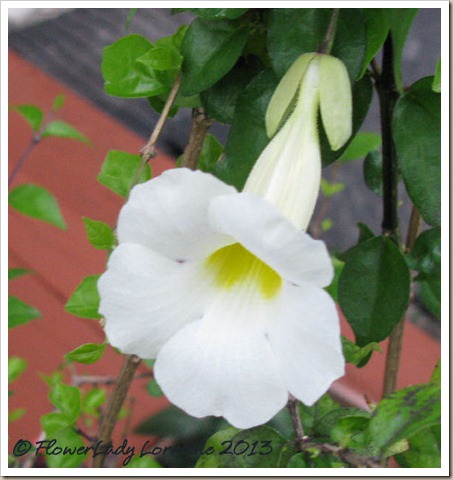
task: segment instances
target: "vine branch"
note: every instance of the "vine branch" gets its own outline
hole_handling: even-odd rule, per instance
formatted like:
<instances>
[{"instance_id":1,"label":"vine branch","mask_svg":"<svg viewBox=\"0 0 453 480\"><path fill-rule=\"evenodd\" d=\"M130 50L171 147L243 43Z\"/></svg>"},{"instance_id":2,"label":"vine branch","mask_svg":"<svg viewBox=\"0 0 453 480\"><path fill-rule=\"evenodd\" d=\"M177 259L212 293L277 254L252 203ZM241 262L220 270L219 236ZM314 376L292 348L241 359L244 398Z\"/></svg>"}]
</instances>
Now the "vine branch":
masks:
<instances>
[{"instance_id":1,"label":"vine branch","mask_svg":"<svg viewBox=\"0 0 453 480\"><path fill-rule=\"evenodd\" d=\"M299 410L299 400L292 395L290 393L287 405L290 414L293 427L296 437L296 442L297 448L303 449L304 444L308 437L305 436L302 423Z\"/></svg>"},{"instance_id":2,"label":"vine branch","mask_svg":"<svg viewBox=\"0 0 453 480\"><path fill-rule=\"evenodd\" d=\"M192 117L192 121L188 143L184 151L183 158L183 166L193 170L197 168L198 161L206 135L210 127L214 122L214 120L208 117L202 107L200 107L193 110Z\"/></svg>"}]
</instances>

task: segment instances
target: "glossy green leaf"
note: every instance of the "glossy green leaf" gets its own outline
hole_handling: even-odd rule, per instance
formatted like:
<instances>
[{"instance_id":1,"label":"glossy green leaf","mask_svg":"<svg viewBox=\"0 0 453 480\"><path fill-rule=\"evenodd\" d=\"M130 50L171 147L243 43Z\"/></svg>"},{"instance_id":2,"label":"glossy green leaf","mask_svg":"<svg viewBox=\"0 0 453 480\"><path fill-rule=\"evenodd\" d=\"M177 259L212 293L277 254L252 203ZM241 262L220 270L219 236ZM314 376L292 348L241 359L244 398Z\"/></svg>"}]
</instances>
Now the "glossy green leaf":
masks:
<instances>
[{"instance_id":1,"label":"glossy green leaf","mask_svg":"<svg viewBox=\"0 0 453 480\"><path fill-rule=\"evenodd\" d=\"M136 182L141 183L151 178L151 171L148 163L141 169L141 159L139 155L130 154L126 152L111 149L108 153L97 178L99 182L119 195L123 197L127 197L131 188Z\"/></svg>"},{"instance_id":2,"label":"glossy green leaf","mask_svg":"<svg viewBox=\"0 0 453 480\"><path fill-rule=\"evenodd\" d=\"M201 152L199 158L197 166L199 170L210 173L214 168L217 162L220 158L223 152L223 147L222 145L213 134L207 134L205 138Z\"/></svg>"},{"instance_id":3,"label":"glossy green leaf","mask_svg":"<svg viewBox=\"0 0 453 480\"><path fill-rule=\"evenodd\" d=\"M89 241L95 248L109 250L114 247L116 242L114 233L111 227L101 221L94 220L86 217L83 217L82 219L85 226L87 236Z\"/></svg>"},{"instance_id":4,"label":"glossy green leaf","mask_svg":"<svg viewBox=\"0 0 453 480\"><path fill-rule=\"evenodd\" d=\"M338 303L338 283L339 277L344 266L344 262L336 257L331 255L332 264L334 268L334 277L330 285L324 289L331 295L331 296L336 303Z\"/></svg>"},{"instance_id":5,"label":"glossy green leaf","mask_svg":"<svg viewBox=\"0 0 453 480\"><path fill-rule=\"evenodd\" d=\"M38 107L34 105L20 105L18 106L11 106L10 109L15 111L23 117L31 127L34 132L37 132L41 127L44 116L42 110Z\"/></svg>"},{"instance_id":6,"label":"glossy green leaf","mask_svg":"<svg viewBox=\"0 0 453 480\"><path fill-rule=\"evenodd\" d=\"M79 317L93 319L100 319L101 317L98 311L100 299L97 287L97 282L100 275L94 275L85 277L72 294L65 305L65 309L67 312Z\"/></svg>"},{"instance_id":7,"label":"glossy green leaf","mask_svg":"<svg viewBox=\"0 0 453 480\"><path fill-rule=\"evenodd\" d=\"M86 394L82 399L81 407L81 411L86 413L99 415L100 411L99 410L101 406L105 403L107 396L106 390L99 388L93 388L86 393Z\"/></svg>"},{"instance_id":8,"label":"glossy green leaf","mask_svg":"<svg viewBox=\"0 0 453 480\"><path fill-rule=\"evenodd\" d=\"M42 135L43 138L51 136L77 140L89 145L91 144L90 140L76 129L67 123L60 120L55 120L55 121L48 123L43 130Z\"/></svg>"},{"instance_id":9,"label":"glossy green leaf","mask_svg":"<svg viewBox=\"0 0 453 480\"><path fill-rule=\"evenodd\" d=\"M358 345L363 346L372 342L378 342L384 339L389 335L405 313L409 301L410 285L410 277L409 270L402 254L392 241L388 237L380 236L363 242L347 253L346 263L339 278L338 291L339 303L346 318L354 331Z\"/></svg>"},{"instance_id":10,"label":"glossy green leaf","mask_svg":"<svg viewBox=\"0 0 453 480\"><path fill-rule=\"evenodd\" d=\"M12 269L8 269L8 280L12 280L20 277L27 274L31 273L32 271L27 269L19 268L10 268Z\"/></svg>"},{"instance_id":11,"label":"glossy green leaf","mask_svg":"<svg viewBox=\"0 0 453 480\"><path fill-rule=\"evenodd\" d=\"M205 445L204 452L196 464L196 468L257 468L255 467L268 468L277 467L280 454L283 447L287 442L285 438L275 430L266 426L262 426L246 430L238 431L232 427L214 434Z\"/></svg>"},{"instance_id":12,"label":"glossy green leaf","mask_svg":"<svg viewBox=\"0 0 453 480\"><path fill-rule=\"evenodd\" d=\"M440 387L434 383L411 386L400 390L379 402L371 417L368 434L371 441L379 447L383 455L396 442L404 438L409 439L416 435L440 424L440 404L441 400Z\"/></svg>"},{"instance_id":13,"label":"glossy green leaf","mask_svg":"<svg viewBox=\"0 0 453 480\"><path fill-rule=\"evenodd\" d=\"M239 97L251 80L263 69L263 65L253 57L245 62L240 59L228 73L218 82L208 89L201 93L201 99L208 116L215 119L220 122L229 124L233 123L235 108Z\"/></svg>"},{"instance_id":14,"label":"glossy green leaf","mask_svg":"<svg viewBox=\"0 0 453 480\"><path fill-rule=\"evenodd\" d=\"M184 39L181 49L183 57L181 91L182 95L189 96L202 92L216 83L231 69L238 59L246 42L248 34L247 24L240 19L236 20L216 20L197 18L190 26Z\"/></svg>"},{"instance_id":15,"label":"glossy green leaf","mask_svg":"<svg viewBox=\"0 0 453 480\"><path fill-rule=\"evenodd\" d=\"M85 445L80 435L74 431L73 427L68 427L59 431L53 435L51 440L55 440L55 444L45 455L48 468L75 468L80 467L87 457L88 453ZM62 450L58 450L59 447Z\"/></svg>"},{"instance_id":16,"label":"glossy green leaf","mask_svg":"<svg viewBox=\"0 0 453 480\"><path fill-rule=\"evenodd\" d=\"M32 184L23 184L13 189L9 194L8 200L10 205L21 213L25 215L51 224L61 229L67 229L56 199L48 190L40 186Z\"/></svg>"},{"instance_id":17,"label":"glossy green leaf","mask_svg":"<svg viewBox=\"0 0 453 480\"><path fill-rule=\"evenodd\" d=\"M441 468L441 444L440 425L426 429L408 439L409 449L406 451L399 454L394 457L399 466L405 468Z\"/></svg>"},{"instance_id":18,"label":"glossy green leaf","mask_svg":"<svg viewBox=\"0 0 453 480\"><path fill-rule=\"evenodd\" d=\"M317 51L324 39L331 19L333 10L324 8L276 8L271 11L269 21L268 44L269 56L273 67L281 78L300 54ZM362 12L358 9L341 9L338 21L336 34L331 54L341 59L347 68L351 79L355 80L362 67L365 50L365 24Z\"/></svg>"},{"instance_id":19,"label":"glossy green leaf","mask_svg":"<svg viewBox=\"0 0 453 480\"><path fill-rule=\"evenodd\" d=\"M25 359L18 357L8 357L8 384L18 379L20 375L24 372L27 367L27 362Z\"/></svg>"},{"instance_id":20,"label":"glossy green leaf","mask_svg":"<svg viewBox=\"0 0 453 480\"><path fill-rule=\"evenodd\" d=\"M432 88L434 92L439 93L441 92L441 59L439 59L436 66L436 69L432 85Z\"/></svg>"},{"instance_id":21,"label":"glossy green leaf","mask_svg":"<svg viewBox=\"0 0 453 480\"><path fill-rule=\"evenodd\" d=\"M194 14L201 18L218 19L226 18L227 19L234 19L240 17L248 11L248 8L173 8L172 13L174 14L182 12L189 12Z\"/></svg>"},{"instance_id":22,"label":"glossy green leaf","mask_svg":"<svg viewBox=\"0 0 453 480\"><path fill-rule=\"evenodd\" d=\"M441 178L440 168L441 110L441 96L431 90L432 76L420 80L410 87L408 91L401 96L395 107L393 119L394 138L397 155L403 179L412 202L416 205L425 221L432 226L440 225L440 210L441 200L440 196Z\"/></svg>"},{"instance_id":23,"label":"glossy green leaf","mask_svg":"<svg viewBox=\"0 0 453 480\"><path fill-rule=\"evenodd\" d=\"M359 76L362 77L366 71L370 63L377 54L383 45L387 37L389 31L390 25L389 15L391 15L391 10L383 8L364 8L363 12L365 20L366 32L366 49L362 69Z\"/></svg>"},{"instance_id":24,"label":"glossy green leaf","mask_svg":"<svg viewBox=\"0 0 453 480\"><path fill-rule=\"evenodd\" d=\"M421 233L417 238L414 246L410 255L412 261L410 262L412 267L419 272L419 279L435 277L440 280L441 268L441 227L435 227Z\"/></svg>"},{"instance_id":25,"label":"glossy green leaf","mask_svg":"<svg viewBox=\"0 0 453 480\"><path fill-rule=\"evenodd\" d=\"M107 344L102 344L88 343L80 346L68 353L64 355L65 358L72 361L85 364L92 364L98 361L103 355Z\"/></svg>"},{"instance_id":26,"label":"glossy green leaf","mask_svg":"<svg viewBox=\"0 0 453 480\"><path fill-rule=\"evenodd\" d=\"M8 299L8 328L11 328L28 323L30 321L41 317L41 313L35 308L23 302L19 299L9 294Z\"/></svg>"},{"instance_id":27,"label":"glossy green leaf","mask_svg":"<svg viewBox=\"0 0 453 480\"><path fill-rule=\"evenodd\" d=\"M264 118L268 103L277 85L278 81L274 73L270 70L265 70L256 76L248 85L240 96L236 105L234 118L225 147L225 155L213 171L215 175L227 183L235 186L238 190L242 189L249 174L259 156L269 141L266 131Z\"/></svg>"},{"instance_id":28,"label":"glossy green leaf","mask_svg":"<svg viewBox=\"0 0 453 480\"><path fill-rule=\"evenodd\" d=\"M378 343L374 342L368 344L362 347L355 344L343 336L341 336L342 346L344 356L346 362L360 367L364 366L362 363L364 359L370 356L371 353L375 351L379 352L383 352Z\"/></svg>"},{"instance_id":29,"label":"glossy green leaf","mask_svg":"<svg viewBox=\"0 0 453 480\"><path fill-rule=\"evenodd\" d=\"M363 174L365 182L369 189L378 195L382 195L382 155L380 151L370 151L365 158L363 165Z\"/></svg>"},{"instance_id":30,"label":"glossy green leaf","mask_svg":"<svg viewBox=\"0 0 453 480\"><path fill-rule=\"evenodd\" d=\"M359 238L357 243L359 244L376 236L372 230L366 225L362 223L358 222L357 226L359 230Z\"/></svg>"},{"instance_id":31,"label":"glossy green leaf","mask_svg":"<svg viewBox=\"0 0 453 480\"><path fill-rule=\"evenodd\" d=\"M403 51L407 36L411 27L413 21L419 10L415 8L392 8L388 17L390 24L390 29L392 37L394 70L397 87L400 91L403 89L402 68L402 63Z\"/></svg>"},{"instance_id":32,"label":"glossy green leaf","mask_svg":"<svg viewBox=\"0 0 453 480\"><path fill-rule=\"evenodd\" d=\"M64 414L69 421L75 422L79 416L81 411L81 399L80 390L76 387L71 386L61 383L57 383L50 392L49 397L52 404L63 414Z\"/></svg>"},{"instance_id":33,"label":"glossy green leaf","mask_svg":"<svg viewBox=\"0 0 453 480\"><path fill-rule=\"evenodd\" d=\"M373 132L358 132L354 137L346 149L342 154L339 159L341 161L349 161L354 160L361 159L365 158L367 154L375 150L379 150L382 141L381 139L381 135Z\"/></svg>"}]
</instances>

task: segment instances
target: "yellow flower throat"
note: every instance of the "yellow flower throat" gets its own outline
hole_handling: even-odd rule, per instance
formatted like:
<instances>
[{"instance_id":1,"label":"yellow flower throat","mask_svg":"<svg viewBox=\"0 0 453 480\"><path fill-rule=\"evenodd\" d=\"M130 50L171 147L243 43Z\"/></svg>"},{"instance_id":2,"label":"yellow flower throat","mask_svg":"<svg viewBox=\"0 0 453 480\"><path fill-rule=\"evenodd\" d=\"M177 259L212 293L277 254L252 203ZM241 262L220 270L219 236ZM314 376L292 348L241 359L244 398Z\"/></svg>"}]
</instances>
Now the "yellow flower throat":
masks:
<instances>
[{"instance_id":1,"label":"yellow flower throat","mask_svg":"<svg viewBox=\"0 0 453 480\"><path fill-rule=\"evenodd\" d=\"M214 275L216 284L220 287L225 289L229 289L240 283L247 283L256 287L261 294L267 299L273 298L280 290L282 283L282 278L278 273L238 243L221 248L209 256L206 262L207 267Z\"/></svg>"}]
</instances>

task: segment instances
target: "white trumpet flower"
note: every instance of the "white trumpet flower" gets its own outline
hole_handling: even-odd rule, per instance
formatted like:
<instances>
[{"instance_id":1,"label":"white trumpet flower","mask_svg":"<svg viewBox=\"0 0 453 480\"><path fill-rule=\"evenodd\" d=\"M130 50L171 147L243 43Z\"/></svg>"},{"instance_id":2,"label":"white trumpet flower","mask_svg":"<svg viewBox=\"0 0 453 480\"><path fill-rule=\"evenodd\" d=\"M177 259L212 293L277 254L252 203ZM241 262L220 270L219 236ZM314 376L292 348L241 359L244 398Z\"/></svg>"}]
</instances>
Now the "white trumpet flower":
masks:
<instances>
[{"instance_id":1,"label":"white trumpet flower","mask_svg":"<svg viewBox=\"0 0 453 480\"><path fill-rule=\"evenodd\" d=\"M182 168L168 171L156 178L133 188L129 199L120 212L117 229L119 245L110 256L107 270L99 280L100 312L106 319L105 331L110 343L125 353L156 360L154 367L155 378L170 401L193 416L221 415L237 428L247 428L266 423L287 403L289 393L308 405L313 404L344 371L338 316L334 302L324 290L333 278L333 269L324 243L313 239L305 232L318 192L319 146L315 146L317 109L320 97L322 116L322 68L317 55L312 57L293 91L298 97L294 111L263 153L250 175L244 192L239 192L209 174ZM300 140L300 152L294 146L285 146L285 142L292 142L297 135ZM305 192L301 195L297 188L296 174Z\"/></svg>"}]
</instances>

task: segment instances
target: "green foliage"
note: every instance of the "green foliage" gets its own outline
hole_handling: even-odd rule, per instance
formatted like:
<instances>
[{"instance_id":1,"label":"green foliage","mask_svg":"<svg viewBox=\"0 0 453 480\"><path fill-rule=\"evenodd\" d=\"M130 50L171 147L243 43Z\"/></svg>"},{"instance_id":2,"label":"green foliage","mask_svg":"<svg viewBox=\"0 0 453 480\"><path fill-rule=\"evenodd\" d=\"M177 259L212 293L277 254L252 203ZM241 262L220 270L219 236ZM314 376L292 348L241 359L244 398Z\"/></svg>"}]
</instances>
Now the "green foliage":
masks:
<instances>
[{"instance_id":1,"label":"green foliage","mask_svg":"<svg viewBox=\"0 0 453 480\"><path fill-rule=\"evenodd\" d=\"M382 195L382 156L381 152L377 151L371 151L366 155L363 165L363 174L365 182L369 189L378 195Z\"/></svg>"},{"instance_id":2,"label":"green foliage","mask_svg":"<svg viewBox=\"0 0 453 480\"><path fill-rule=\"evenodd\" d=\"M40 128L42 124L44 116L42 110L38 107L34 105L21 105L17 106L10 106L11 110L15 111L23 117L32 128L33 132L37 132Z\"/></svg>"},{"instance_id":3,"label":"green foliage","mask_svg":"<svg viewBox=\"0 0 453 480\"><path fill-rule=\"evenodd\" d=\"M356 336L357 344L363 346L372 342L379 342L388 336L403 316L409 302L410 284L410 277L408 268L402 254L391 240L383 236L379 236L363 242L348 252L346 263L340 276L338 287L338 298L341 307Z\"/></svg>"},{"instance_id":4,"label":"green foliage","mask_svg":"<svg viewBox=\"0 0 453 480\"><path fill-rule=\"evenodd\" d=\"M49 137L51 136L77 140L89 145L91 144L90 140L76 129L67 123L60 120L55 120L45 125L45 126L41 134L42 138Z\"/></svg>"},{"instance_id":5,"label":"green foliage","mask_svg":"<svg viewBox=\"0 0 453 480\"><path fill-rule=\"evenodd\" d=\"M148 383L147 388L147 390L150 395L154 397L160 397L164 395L164 394L161 389L156 380L154 378Z\"/></svg>"},{"instance_id":6,"label":"green foliage","mask_svg":"<svg viewBox=\"0 0 453 480\"><path fill-rule=\"evenodd\" d=\"M57 382L50 391L49 396L50 401L69 422L74 423L79 417L81 410L81 397L80 390L76 387L70 386L60 382Z\"/></svg>"},{"instance_id":7,"label":"green foliage","mask_svg":"<svg viewBox=\"0 0 453 480\"><path fill-rule=\"evenodd\" d=\"M41 313L36 308L25 303L16 297L9 294L8 299L8 328L13 328L27 323L30 321L41 317Z\"/></svg>"},{"instance_id":8,"label":"green foliage","mask_svg":"<svg viewBox=\"0 0 453 480\"><path fill-rule=\"evenodd\" d=\"M379 149L381 145L381 135L373 132L358 132L354 137L346 149L342 154L339 159L341 161L348 161L360 159L366 157L369 153Z\"/></svg>"},{"instance_id":9,"label":"green foliage","mask_svg":"<svg viewBox=\"0 0 453 480\"><path fill-rule=\"evenodd\" d=\"M378 343L372 342L362 347L355 344L346 338L347 337L342 336L341 338L344 357L346 362L352 364L356 366L363 367L364 365L363 361L366 359L368 361L371 353L375 351L382 352L382 351Z\"/></svg>"},{"instance_id":10,"label":"green foliage","mask_svg":"<svg viewBox=\"0 0 453 480\"><path fill-rule=\"evenodd\" d=\"M335 256L331 256L331 260L334 268L334 277L330 285L325 289L331 296L336 303L338 303L338 283L339 277L344 266L344 262Z\"/></svg>"},{"instance_id":11,"label":"green foliage","mask_svg":"<svg viewBox=\"0 0 453 480\"><path fill-rule=\"evenodd\" d=\"M127 197L132 186L136 183L141 183L151 178L151 171L148 163L142 167L141 159L139 155L134 155L123 151L111 150L104 161L99 174L97 178L99 182L114 192L123 197Z\"/></svg>"},{"instance_id":12,"label":"green foliage","mask_svg":"<svg viewBox=\"0 0 453 480\"><path fill-rule=\"evenodd\" d=\"M8 199L9 205L25 215L51 224L63 230L67 228L56 199L51 193L44 188L40 186L32 184L23 184L13 189L9 194Z\"/></svg>"},{"instance_id":13,"label":"green foliage","mask_svg":"<svg viewBox=\"0 0 453 480\"><path fill-rule=\"evenodd\" d=\"M440 95L432 91L432 77L427 77L416 82L399 99L395 107L393 122L394 139L401 172L409 195L426 222L432 226L440 226L440 166L441 104Z\"/></svg>"},{"instance_id":14,"label":"green foliage","mask_svg":"<svg viewBox=\"0 0 453 480\"><path fill-rule=\"evenodd\" d=\"M439 59L436 66L436 69L432 85L432 90L437 93L441 93L441 59Z\"/></svg>"},{"instance_id":15,"label":"green foliage","mask_svg":"<svg viewBox=\"0 0 453 480\"><path fill-rule=\"evenodd\" d=\"M131 460L126 466L125 464L125 468L162 468L162 467L154 458L146 456L136 456L131 459Z\"/></svg>"},{"instance_id":16,"label":"green foliage","mask_svg":"<svg viewBox=\"0 0 453 480\"><path fill-rule=\"evenodd\" d=\"M13 381L17 380L27 367L27 362L25 359L18 357L8 357L8 384L12 383Z\"/></svg>"},{"instance_id":17,"label":"green foliage","mask_svg":"<svg viewBox=\"0 0 453 480\"><path fill-rule=\"evenodd\" d=\"M201 152L199 157L197 166L199 170L206 172L210 172L214 169L217 162L220 158L223 152L223 147L222 145L213 134L207 134L205 138Z\"/></svg>"},{"instance_id":18,"label":"green foliage","mask_svg":"<svg viewBox=\"0 0 453 480\"><path fill-rule=\"evenodd\" d=\"M239 17L245 14L249 10L246 8L173 8L172 13L174 14L182 12L189 12L194 14L201 18L216 19L220 19L224 18L229 19L234 19Z\"/></svg>"},{"instance_id":19,"label":"green foliage","mask_svg":"<svg viewBox=\"0 0 453 480\"><path fill-rule=\"evenodd\" d=\"M320 187L322 192L325 197L331 197L336 194L340 192L345 188L344 184L338 182L334 183L329 183L329 181L322 177Z\"/></svg>"},{"instance_id":20,"label":"green foliage","mask_svg":"<svg viewBox=\"0 0 453 480\"><path fill-rule=\"evenodd\" d=\"M62 94L60 94L55 97L52 108L53 112L57 112L59 110L63 107L65 100L65 96Z\"/></svg>"},{"instance_id":21,"label":"green foliage","mask_svg":"<svg viewBox=\"0 0 453 480\"><path fill-rule=\"evenodd\" d=\"M246 42L248 34L248 24L240 19L234 20L222 19L218 20L203 18L196 18L190 26L185 37L181 48L181 52L184 58L182 66L182 78L181 91L183 95L188 96L202 92L216 83L231 69L238 59Z\"/></svg>"},{"instance_id":22,"label":"green foliage","mask_svg":"<svg viewBox=\"0 0 453 480\"><path fill-rule=\"evenodd\" d=\"M66 303L65 308L67 312L79 317L93 319L100 319L101 315L98 313L99 303L100 302L99 293L97 287L97 282L100 275L92 275L86 277L82 280Z\"/></svg>"},{"instance_id":23,"label":"green foliage","mask_svg":"<svg viewBox=\"0 0 453 480\"><path fill-rule=\"evenodd\" d=\"M95 248L105 250L110 250L114 247L116 242L114 233L112 228L103 222L84 217L82 219L85 226L87 237L89 241Z\"/></svg>"},{"instance_id":24,"label":"green foliage","mask_svg":"<svg viewBox=\"0 0 453 480\"><path fill-rule=\"evenodd\" d=\"M70 352L64 356L67 359L76 362L86 364L92 364L98 361L103 355L107 344L102 344L88 343L80 346Z\"/></svg>"},{"instance_id":25,"label":"green foliage","mask_svg":"<svg viewBox=\"0 0 453 480\"><path fill-rule=\"evenodd\" d=\"M106 399L106 391L102 389L98 388L93 388L86 393L86 394L82 399L81 408L82 412L95 415L99 413L99 408L105 403Z\"/></svg>"},{"instance_id":26,"label":"green foliage","mask_svg":"<svg viewBox=\"0 0 453 480\"><path fill-rule=\"evenodd\" d=\"M32 272L30 270L21 268L10 268L12 269L8 269L8 280L12 280Z\"/></svg>"}]
</instances>

